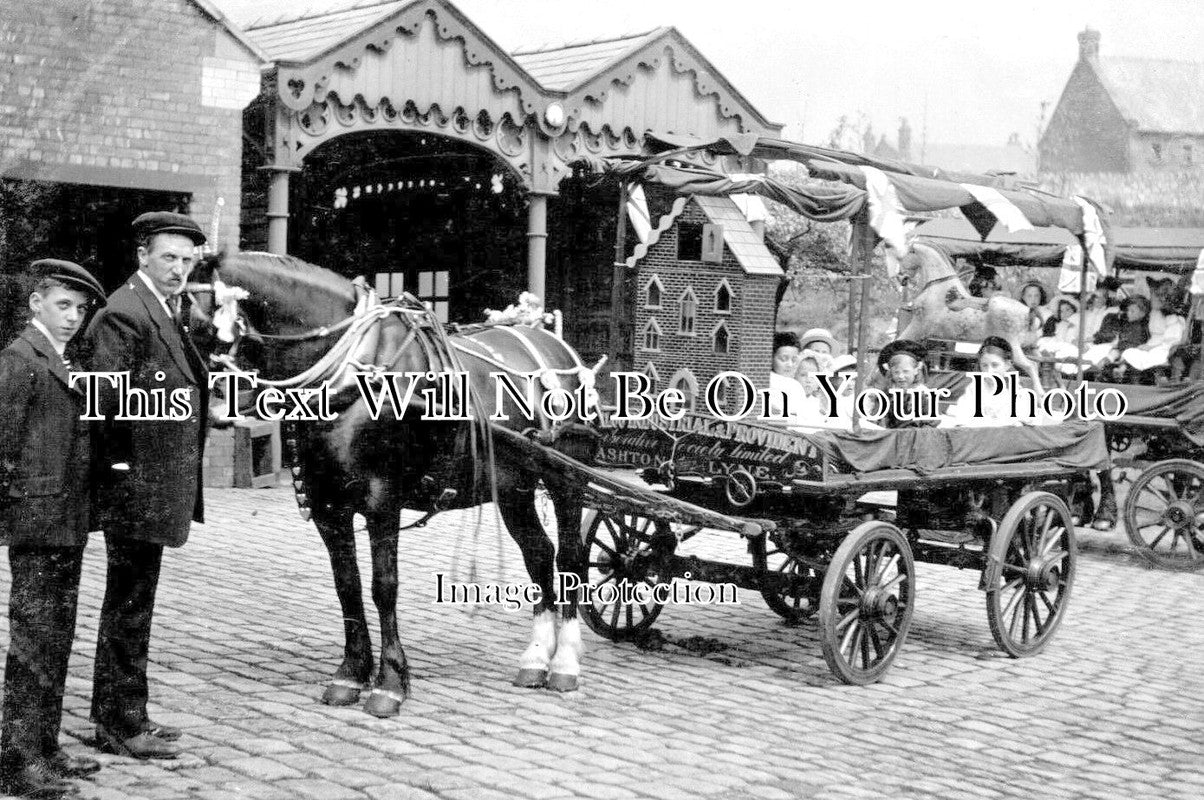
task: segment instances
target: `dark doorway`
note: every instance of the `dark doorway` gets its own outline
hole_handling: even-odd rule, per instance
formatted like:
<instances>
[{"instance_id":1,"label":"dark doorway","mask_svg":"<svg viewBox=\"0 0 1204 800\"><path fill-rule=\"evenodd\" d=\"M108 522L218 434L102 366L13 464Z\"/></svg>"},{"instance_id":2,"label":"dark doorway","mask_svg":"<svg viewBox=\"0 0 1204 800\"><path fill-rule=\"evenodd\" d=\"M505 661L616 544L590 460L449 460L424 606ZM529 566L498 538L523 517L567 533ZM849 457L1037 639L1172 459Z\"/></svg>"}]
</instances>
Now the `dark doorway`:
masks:
<instances>
[{"instance_id":1,"label":"dark doorway","mask_svg":"<svg viewBox=\"0 0 1204 800\"><path fill-rule=\"evenodd\" d=\"M0 182L0 346L4 346L21 330L27 319L27 300L30 289L27 270L30 262L42 258L62 258L80 263L95 275L109 292L113 290L137 267L130 224L137 215L150 210L169 210L187 212L189 194L65 183L5 179Z\"/></svg>"},{"instance_id":2,"label":"dark doorway","mask_svg":"<svg viewBox=\"0 0 1204 800\"><path fill-rule=\"evenodd\" d=\"M386 297L405 291L431 302L446 322L482 322L484 308L502 308L515 301L526 286L526 196L515 174L485 151L437 135L390 131L348 134L325 144L306 158L303 172L293 180L289 252L350 277L363 274Z\"/></svg>"}]
</instances>

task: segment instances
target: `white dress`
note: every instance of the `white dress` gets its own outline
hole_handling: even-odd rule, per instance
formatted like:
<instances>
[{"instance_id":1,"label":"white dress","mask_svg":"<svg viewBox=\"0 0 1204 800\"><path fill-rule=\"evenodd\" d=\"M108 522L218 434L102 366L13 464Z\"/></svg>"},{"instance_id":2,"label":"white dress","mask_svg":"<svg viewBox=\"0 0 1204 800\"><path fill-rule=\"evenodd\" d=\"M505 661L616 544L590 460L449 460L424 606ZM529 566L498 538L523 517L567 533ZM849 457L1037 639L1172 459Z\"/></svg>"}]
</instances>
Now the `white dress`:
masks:
<instances>
[{"instance_id":1,"label":"white dress","mask_svg":"<svg viewBox=\"0 0 1204 800\"><path fill-rule=\"evenodd\" d=\"M1012 416L1011 398L1006 389L998 394L993 393L995 382L988 377L983 377L982 386L984 395L981 402L981 416L975 416L976 400L973 381L968 385L959 399L947 409L940 423L940 427L1002 427L1051 424L1054 420L1046 416L1038 406L1036 417L1023 416L1027 410L1027 404L1022 396L1017 399L1017 413L1022 416Z\"/></svg>"},{"instance_id":2,"label":"white dress","mask_svg":"<svg viewBox=\"0 0 1204 800\"><path fill-rule=\"evenodd\" d=\"M808 399L801 383L792 377L784 376L771 371L769 382L769 402L768 415L773 418L782 419L784 412L783 401L785 397L785 411L788 411L790 419L796 417L803 413L808 403Z\"/></svg>"},{"instance_id":3,"label":"white dress","mask_svg":"<svg viewBox=\"0 0 1204 800\"><path fill-rule=\"evenodd\" d=\"M1078 323L1076 319L1058 321L1054 336L1044 336L1037 340L1035 347L1040 355L1049 356L1057 358L1076 358L1078 354Z\"/></svg>"},{"instance_id":4,"label":"white dress","mask_svg":"<svg viewBox=\"0 0 1204 800\"><path fill-rule=\"evenodd\" d=\"M1121 355L1122 360L1137 370L1145 370L1168 364L1169 350L1182 342L1185 323L1184 317L1177 315L1164 315L1157 311L1150 313L1149 323L1150 337L1145 346L1149 349L1137 348L1128 348Z\"/></svg>"}]
</instances>

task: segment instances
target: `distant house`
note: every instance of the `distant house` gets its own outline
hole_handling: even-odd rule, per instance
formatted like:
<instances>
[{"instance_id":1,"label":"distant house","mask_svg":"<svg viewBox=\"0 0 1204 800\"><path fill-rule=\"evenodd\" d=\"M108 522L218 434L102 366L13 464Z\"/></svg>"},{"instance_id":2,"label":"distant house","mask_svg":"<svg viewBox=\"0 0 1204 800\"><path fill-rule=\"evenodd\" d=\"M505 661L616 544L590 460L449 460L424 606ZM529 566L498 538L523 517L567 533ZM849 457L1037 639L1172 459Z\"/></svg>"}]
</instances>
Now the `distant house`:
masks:
<instances>
[{"instance_id":1,"label":"distant house","mask_svg":"<svg viewBox=\"0 0 1204 800\"><path fill-rule=\"evenodd\" d=\"M1078 33L1079 57L1039 144L1040 169L1044 172L1106 172L1134 174L1199 167L1204 161L1204 63L1144 58L1100 57L1100 32L1088 29Z\"/></svg>"},{"instance_id":2,"label":"distant house","mask_svg":"<svg viewBox=\"0 0 1204 800\"><path fill-rule=\"evenodd\" d=\"M690 196L677 198L645 242L641 243L627 263L636 267L634 368L652 377L654 389L679 388L701 409L700 394L715 375L727 369L743 373L761 389L767 386L771 362L777 292L784 274L780 265L731 197Z\"/></svg>"}]
</instances>

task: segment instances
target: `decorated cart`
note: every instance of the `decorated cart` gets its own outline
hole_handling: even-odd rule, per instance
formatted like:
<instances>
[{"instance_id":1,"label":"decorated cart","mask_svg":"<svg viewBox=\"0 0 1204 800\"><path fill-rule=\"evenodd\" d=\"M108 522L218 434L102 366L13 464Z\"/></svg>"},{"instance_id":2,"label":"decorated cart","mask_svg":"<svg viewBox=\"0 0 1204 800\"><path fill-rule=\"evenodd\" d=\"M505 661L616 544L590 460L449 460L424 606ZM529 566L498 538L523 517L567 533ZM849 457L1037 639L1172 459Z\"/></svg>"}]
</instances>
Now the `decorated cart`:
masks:
<instances>
[{"instance_id":1,"label":"decorated cart","mask_svg":"<svg viewBox=\"0 0 1204 800\"><path fill-rule=\"evenodd\" d=\"M1138 554L1154 565L1175 570L1204 569L1204 382L1200 381L1204 282L1204 230L1112 228L1112 271L1119 276L1143 271L1176 278L1190 288L1192 301L1182 343L1174 350L1160 385L1115 384L1091 380L1091 389L1110 390L1124 397L1127 412L1120 418L1106 423L1107 440L1114 457L1113 478L1125 482L1133 470L1139 471L1127 493L1122 516L1127 536ZM940 219L923 223L915 231L918 240L934 245L951 257L969 258L981 264L1064 267L1059 284L1067 288L1066 263L1074 263L1075 238L1056 228L1010 233L997 228L984 241L975 229L958 220ZM941 383L955 391L966 379L950 375ZM1073 391L1077 381L1061 381Z\"/></svg>"},{"instance_id":2,"label":"decorated cart","mask_svg":"<svg viewBox=\"0 0 1204 800\"><path fill-rule=\"evenodd\" d=\"M730 584L760 592L771 609L791 622L817 615L825 659L834 674L847 683L862 684L878 680L890 666L906 637L915 602L915 560L980 570L990 629L999 647L1014 658L1038 653L1052 638L1067 608L1075 571L1075 539L1068 499L1088 472L1108 466L1102 425L1082 422L1021 429L905 429L861 433L807 432L691 414L675 421L620 422L605 426L597 457L601 466L631 470L665 495L725 515L744 516L761 522L745 531L750 564L721 563L677 554L678 545L708 530L705 525L664 519L654 502L588 511L583 529L591 585L648 586L641 601L621 592L592 592L593 602L585 608L586 621L595 632L618 641L646 633L662 610L650 589L678 577ZM869 492L895 490L900 498L895 515L865 501Z\"/></svg>"}]
</instances>

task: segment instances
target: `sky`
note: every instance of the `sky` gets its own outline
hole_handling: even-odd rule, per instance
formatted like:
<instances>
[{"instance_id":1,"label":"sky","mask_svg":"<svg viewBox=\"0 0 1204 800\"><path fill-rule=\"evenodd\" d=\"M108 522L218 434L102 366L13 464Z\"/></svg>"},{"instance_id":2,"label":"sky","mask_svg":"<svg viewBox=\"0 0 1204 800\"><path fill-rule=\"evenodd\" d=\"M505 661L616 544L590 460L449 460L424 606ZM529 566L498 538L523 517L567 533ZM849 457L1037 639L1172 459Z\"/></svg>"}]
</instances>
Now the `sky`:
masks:
<instances>
[{"instance_id":1,"label":"sky","mask_svg":"<svg viewBox=\"0 0 1204 800\"><path fill-rule=\"evenodd\" d=\"M1050 114L1078 56L1077 33L1088 25L1101 32L1101 56L1133 56L1192 61L1204 61L1204 3L1200 0L1018 0L1008 3L931 0L850 2L797 0L603 0L453 0L456 6L506 50L606 37L673 25L768 119L784 124L786 137L823 145L841 116L867 121L893 143L900 119L908 118L915 143L1003 145L1014 131L1026 145L1035 143L1044 102ZM352 4L346 0L210 0L236 22Z\"/></svg>"}]
</instances>

